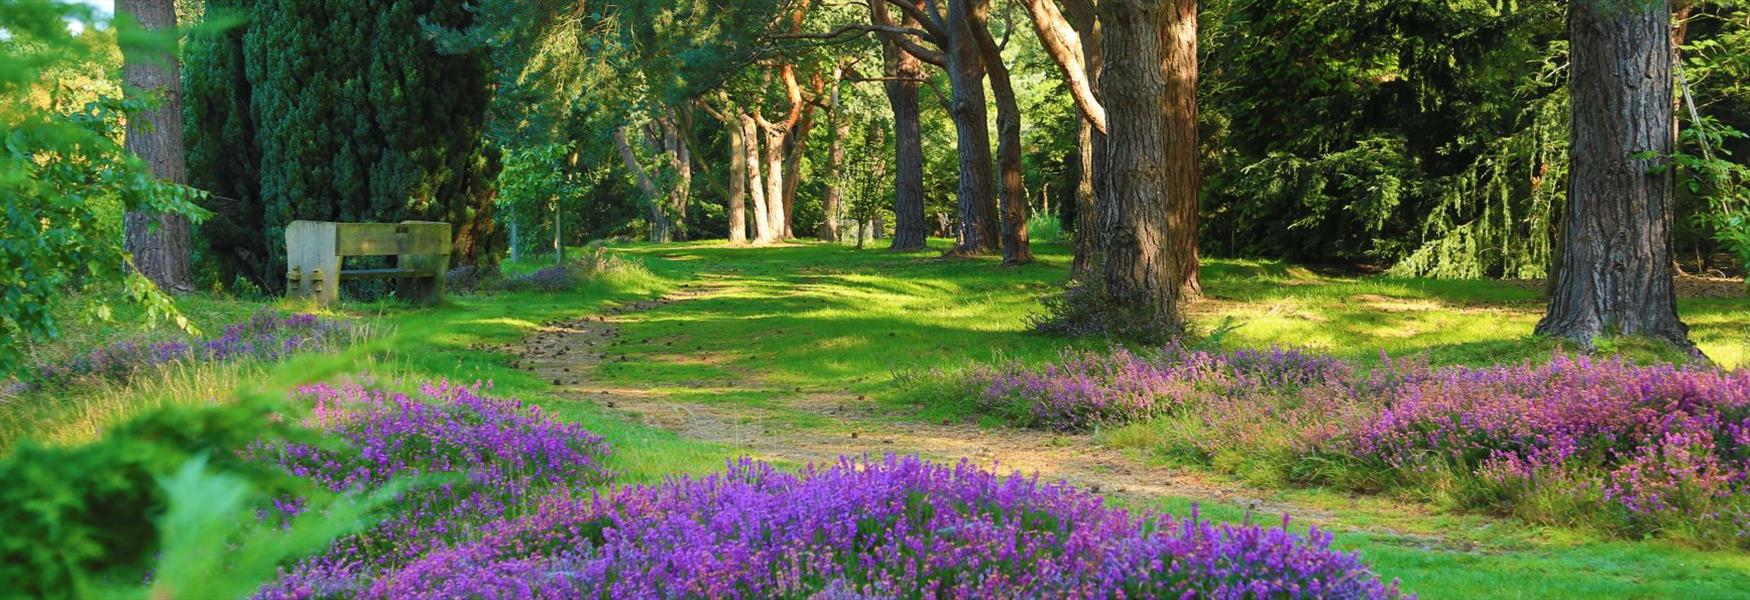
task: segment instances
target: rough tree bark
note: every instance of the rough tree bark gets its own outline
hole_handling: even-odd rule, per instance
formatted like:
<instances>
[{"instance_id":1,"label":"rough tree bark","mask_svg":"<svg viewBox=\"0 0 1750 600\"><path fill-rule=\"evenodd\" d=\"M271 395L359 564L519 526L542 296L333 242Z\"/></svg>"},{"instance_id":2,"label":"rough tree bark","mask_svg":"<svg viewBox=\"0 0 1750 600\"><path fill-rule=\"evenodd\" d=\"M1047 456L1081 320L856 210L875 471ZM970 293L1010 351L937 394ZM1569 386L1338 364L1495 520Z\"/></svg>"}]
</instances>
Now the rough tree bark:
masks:
<instances>
[{"instance_id":1,"label":"rough tree bark","mask_svg":"<svg viewBox=\"0 0 1750 600\"><path fill-rule=\"evenodd\" d=\"M921 117L921 85L923 78L923 61L903 47L890 36L883 36L884 70L884 89L894 118L895 150L894 211L896 218L896 230L889 249L898 252L909 252L924 249L927 244L928 229L925 219ZM890 24L885 1L870 2L873 22L877 26ZM917 28L920 22L908 14L901 24L908 29Z\"/></svg>"},{"instance_id":2,"label":"rough tree bark","mask_svg":"<svg viewBox=\"0 0 1750 600\"><path fill-rule=\"evenodd\" d=\"M158 100L154 109L129 115L124 142L125 149L141 157L153 177L177 184L188 182L182 123L183 102L178 58L172 53L150 53L124 48L123 74L127 95ZM187 217L153 212L131 211L124 217L124 246L131 253L134 268L164 290L175 292L192 291L192 227ZM175 31L177 25L174 0L117 0L115 8L118 14L130 15L147 31Z\"/></svg>"},{"instance_id":3,"label":"rough tree bark","mask_svg":"<svg viewBox=\"0 0 1750 600\"><path fill-rule=\"evenodd\" d=\"M1106 64L1101 81L1101 97L1108 121L1109 180L1105 211L1104 285L1107 299L1143 322L1128 324L1135 329L1173 336L1184 328L1180 311L1182 260L1169 239L1174 212L1165 189L1168 179L1167 164L1171 159L1167 124L1161 112L1168 94L1161 63L1166 56L1161 31L1170 16L1162 2L1147 0L1101 0L1099 11Z\"/></svg>"},{"instance_id":4,"label":"rough tree bark","mask_svg":"<svg viewBox=\"0 0 1750 600\"><path fill-rule=\"evenodd\" d=\"M1571 175L1560 261L1547 314L1537 328L1539 334L1572 340L1589 348L1600 335L1638 335L1663 339L1684 348L1694 348L1676 310L1672 240L1674 185L1671 169L1656 169L1673 150L1674 138L1671 6L1667 0L1576 0L1569 3L1568 18L1571 52Z\"/></svg>"},{"instance_id":5,"label":"rough tree bark","mask_svg":"<svg viewBox=\"0 0 1750 600\"><path fill-rule=\"evenodd\" d=\"M969 0L968 18L989 76L991 91L997 107L997 122L999 181L999 200L1002 214L1001 233L1002 251L1005 265L1016 266L1034 263L1028 233L1028 200L1023 171L1023 149L1021 143L1022 118L1010 74L1002 55L1002 49L989 30L989 0Z\"/></svg>"},{"instance_id":6,"label":"rough tree bark","mask_svg":"<svg viewBox=\"0 0 1750 600\"><path fill-rule=\"evenodd\" d=\"M950 113L956 127L960 178L957 194L959 206L958 243L948 254L960 256L984 254L995 249L999 236L997 225L993 167L984 83L986 72L982 52L974 34L970 11L970 0L948 0L948 9L943 28L949 32L946 56L952 99Z\"/></svg>"},{"instance_id":7,"label":"rough tree bark","mask_svg":"<svg viewBox=\"0 0 1750 600\"><path fill-rule=\"evenodd\" d=\"M1166 171L1165 192L1171 205L1171 217L1168 223L1168 249L1175 257L1171 264L1179 271L1173 277L1179 284L1183 298L1194 298L1201 295L1198 231L1201 187L1200 166L1200 142L1198 126L1198 0L1173 0L1166 3L1160 31L1163 55L1161 67L1165 88L1162 110L1166 123Z\"/></svg>"}]
</instances>

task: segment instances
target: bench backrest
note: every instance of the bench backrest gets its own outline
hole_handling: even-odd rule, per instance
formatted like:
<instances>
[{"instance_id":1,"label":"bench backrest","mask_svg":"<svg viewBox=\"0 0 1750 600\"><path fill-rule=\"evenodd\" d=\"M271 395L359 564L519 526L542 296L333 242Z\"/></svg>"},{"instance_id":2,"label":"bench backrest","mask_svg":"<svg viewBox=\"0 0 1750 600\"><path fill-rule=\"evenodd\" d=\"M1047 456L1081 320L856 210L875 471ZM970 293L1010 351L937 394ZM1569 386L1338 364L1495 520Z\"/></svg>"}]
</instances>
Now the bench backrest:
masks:
<instances>
[{"instance_id":1,"label":"bench backrest","mask_svg":"<svg viewBox=\"0 0 1750 600\"><path fill-rule=\"evenodd\" d=\"M315 297L319 302L330 303L338 300L339 283L343 277L342 259L352 256L398 256L397 267L410 273L398 290L403 297L419 300L435 300L442 297L442 277L447 270L451 244L451 224L438 222L366 223L350 223L295 221L287 226L285 233L288 267L288 293L295 297Z\"/></svg>"}]
</instances>

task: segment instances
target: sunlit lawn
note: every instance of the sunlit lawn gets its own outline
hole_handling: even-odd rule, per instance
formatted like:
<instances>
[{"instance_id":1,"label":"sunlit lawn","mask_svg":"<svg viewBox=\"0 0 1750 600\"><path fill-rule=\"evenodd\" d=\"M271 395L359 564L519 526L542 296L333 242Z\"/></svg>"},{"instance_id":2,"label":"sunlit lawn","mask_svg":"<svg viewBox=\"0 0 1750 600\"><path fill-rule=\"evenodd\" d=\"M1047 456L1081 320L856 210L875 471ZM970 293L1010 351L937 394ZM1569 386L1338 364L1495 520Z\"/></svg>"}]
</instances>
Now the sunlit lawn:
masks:
<instances>
[{"instance_id":1,"label":"sunlit lawn","mask_svg":"<svg viewBox=\"0 0 1750 600\"><path fill-rule=\"evenodd\" d=\"M783 412L781 399L822 393L866 395L883 401L891 419L937 418L941 413L906 402L894 379L906 373L1001 359L1046 360L1072 343L1026 333L1039 299L1064 278L1069 258L1061 245L1040 246L1040 265L1003 269L993 260L940 260L937 251L903 255L819 243L739 249L716 242L616 248L648 265L651 275L597 282L571 295L527 293L454 296L439 310L421 310L388 303L346 305L342 312L379 323L384 339L338 356L305 357L278 365L233 365L115 388L29 395L0 409L0 449L24 435L59 443L89 439L117 420L155 405L224 401L234 387L284 391L297 383L352 376L492 381L498 391L542 404L604 435L615 450L612 465L624 481L650 482L669 474L710 472L738 453L736 449L689 440L553 394L546 382L509 367L510 355L495 346L516 343L544 322L595 313L610 303L647 299L684 286L716 285L712 294L638 315L621 330L626 361L605 363L596 376L606 383L656 389L684 401L741 404ZM1750 556L1649 543L1603 540L1582 533L1538 528L1477 516L1404 509L1402 504L1317 490L1274 492L1276 499L1334 514L1341 547L1361 551L1387 578L1402 578L1409 589L1432 599L1509 595L1529 597L1730 597L1750 587ZM1555 346L1529 335L1541 311L1538 288L1520 283L1327 277L1277 263L1216 260L1205 268L1206 299L1190 310L1197 324L1227 347L1296 346L1361 360L1424 353L1437 363L1479 364L1546 357ZM1744 364L1750 351L1750 303L1740 299L1683 301L1682 311L1704 351L1725 366ZM198 295L189 300L190 314L209 330L252 313L259 303ZM41 350L49 356L138 331L127 325L78 325L65 342ZM1185 513L1195 499L1117 499ZM1204 503L1203 515L1230 521L1247 517L1239 507ZM794 410L784 421L795 427L828 427L817 414ZM539 264L533 260L509 269L526 272Z\"/></svg>"}]
</instances>

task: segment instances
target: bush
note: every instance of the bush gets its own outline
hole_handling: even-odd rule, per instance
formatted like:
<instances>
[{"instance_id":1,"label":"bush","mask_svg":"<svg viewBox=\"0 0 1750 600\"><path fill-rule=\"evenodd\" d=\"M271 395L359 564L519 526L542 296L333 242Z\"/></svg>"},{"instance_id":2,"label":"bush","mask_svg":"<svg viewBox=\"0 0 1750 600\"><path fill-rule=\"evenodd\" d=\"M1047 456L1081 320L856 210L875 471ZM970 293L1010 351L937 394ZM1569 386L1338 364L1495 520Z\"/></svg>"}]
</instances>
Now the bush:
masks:
<instances>
[{"instance_id":1,"label":"bush","mask_svg":"<svg viewBox=\"0 0 1750 600\"><path fill-rule=\"evenodd\" d=\"M649 272L642 263L627 260L606 250L598 241L585 249L583 255L564 264L547 266L528 274L502 279L496 288L507 291L535 291L547 293L570 291L587 281L609 279L634 275L648 276Z\"/></svg>"},{"instance_id":2,"label":"bush","mask_svg":"<svg viewBox=\"0 0 1750 600\"><path fill-rule=\"evenodd\" d=\"M496 271L472 265L465 265L450 269L445 276L445 292L463 295L473 294L500 276Z\"/></svg>"},{"instance_id":3,"label":"bush","mask_svg":"<svg viewBox=\"0 0 1750 600\"><path fill-rule=\"evenodd\" d=\"M1364 598L1400 597L1395 584L1384 584L1354 556L1329 549L1330 536L1316 530L1304 538L1277 528L1218 525L1151 514L1137 516L1105 506L1100 498L1062 483L1046 485L1019 476L999 477L965 463L952 468L891 456L882 462L844 462L791 475L745 459L720 475L624 489L608 497L556 497L531 516L504 522L479 541L432 553L376 581L365 597L788 597L1189 597L1228 598L1294 596Z\"/></svg>"},{"instance_id":4,"label":"bush","mask_svg":"<svg viewBox=\"0 0 1750 600\"><path fill-rule=\"evenodd\" d=\"M1029 326L1037 333L1070 337L1098 337L1152 344L1163 344L1184 338L1187 333L1180 324L1161 323L1154 315L1128 308L1123 303L1110 301L1102 281L1095 279L1072 281L1062 292L1049 295L1041 300L1045 310L1030 318Z\"/></svg>"},{"instance_id":5,"label":"bush","mask_svg":"<svg viewBox=\"0 0 1750 600\"><path fill-rule=\"evenodd\" d=\"M1214 353L1173 348L1156 354L1072 352L1039 369L1016 363L971 370L961 385L983 406L1033 426L1074 430L1132 422L1152 422L1170 452L1270 483L1296 482L1372 491L1387 487L1454 505L1518 515L1534 522L1595 525L1620 533L1665 535L1750 548L1750 371L1727 372L1704 366L1639 366L1620 360L1596 361L1559 356L1545 364L1436 368L1419 361L1398 361L1367 371L1334 359L1289 351Z\"/></svg>"},{"instance_id":6,"label":"bush","mask_svg":"<svg viewBox=\"0 0 1750 600\"><path fill-rule=\"evenodd\" d=\"M273 411L266 405L251 404L219 408L160 410L113 430L101 442L72 448L47 447L28 442L19 446L0 464L0 529L0 595L42 598L90 597L100 588L144 582L158 553L160 536L153 521L167 509L165 489L157 483L197 457L207 456L212 469L248 480L260 495L252 497L262 507L269 495L301 494L308 487L272 468L238 458L236 451L260 439L286 439L299 434L272 417Z\"/></svg>"}]
</instances>

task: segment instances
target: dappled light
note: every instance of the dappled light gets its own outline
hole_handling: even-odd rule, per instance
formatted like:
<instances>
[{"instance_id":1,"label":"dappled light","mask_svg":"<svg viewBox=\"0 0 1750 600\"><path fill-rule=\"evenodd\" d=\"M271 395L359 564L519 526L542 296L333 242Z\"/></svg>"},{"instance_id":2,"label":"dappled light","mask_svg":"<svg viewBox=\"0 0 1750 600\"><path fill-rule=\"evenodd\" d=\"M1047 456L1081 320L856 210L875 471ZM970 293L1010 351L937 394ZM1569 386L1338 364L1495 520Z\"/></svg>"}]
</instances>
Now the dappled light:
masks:
<instances>
[{"instance_id":1,"label":"dappled light","mask_svg":"<svg viewBox=\"0 0 1750 600\"><path fill-rule=\"evenodd\" d=\"M1750 587L1750 86L1750 3L1743 0L594 0L0 0L0 532L0 598L496 599L1519 598L1738 598Z\"/></svg>"}]
</instances>

